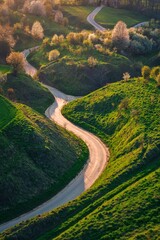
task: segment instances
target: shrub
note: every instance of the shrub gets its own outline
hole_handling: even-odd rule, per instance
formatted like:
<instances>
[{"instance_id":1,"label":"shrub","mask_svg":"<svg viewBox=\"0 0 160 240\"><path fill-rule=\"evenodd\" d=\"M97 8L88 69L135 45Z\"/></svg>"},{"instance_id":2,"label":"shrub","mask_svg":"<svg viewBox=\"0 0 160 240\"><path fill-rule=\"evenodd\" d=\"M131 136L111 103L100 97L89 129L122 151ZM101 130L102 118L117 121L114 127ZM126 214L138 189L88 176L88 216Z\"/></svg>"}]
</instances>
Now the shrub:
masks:
<instances>
[{"instance_id":1,"label":"shrub","mask_svg":"<svg viewBox=\"0 0 160 240\"><path fill-rule=\"evenodd\" d=\"M151 52L152 48L152 46L153 42L149 40L146 36L142 36L144 35L138 33L134 33L132 37L132 39L130 43L130 50L132 53L133 54L137 55L142 54L146 54L150 52Z\"/></svg>"},{"instance_id":2,"label":"shrub","mask_svg":"<svg viewBox=\"0 0 160 240\"><path fill-rule=\"evenodd\" d=\"M34 38L39 39L43 39L44 35L44 31L42 26L40 22L38 21L34 22L34 23L31 30L31 34Z\"/></svg>"},{"instance_id":3,"label":"shrub","mask_svg":"<svg viewBox=\"0 0 160 240\"><path fill-rule=\"evenodd\" d=\"M158 66L153 68L152 69L150 75L151 78L156 79L160 73L160 66Z\"/></svg>"},{"instance_id":4,"label":"shrub","mask_svg":"<svg viewBox=\"0 0 160 240\"><path fill-rule=\"evenodd\" d=\"M151 70L150 67L146 66L144 66L141 71L141 73L144 79L149 79Z\"/></svg>"},{"instance_id":5,"label":"shrub","mask_svg":"<svg viewBox=\"0 0 160 240\"><path fill-rule=\"evenodd\" d=\"M24 68L24 55L22 53L16 52L12 52L6 59L7 63L11 65L13 68L13 74L16 76L18 72L22 71Z\"/></svg>"},{"instance_id":6,"label":"shrub","mask_svg":"<svg viewBox=\"0 0 160 240\"><path fill-rule=\"evenodd\" d=\"M83 42L83 34L79 33L70 32L66 37L67 41L71 44L75 45L78 44L82 44Z\"/></svg>"},{"instance_id":7,"label":"shrub","mask_svg":"<svg viewBox=\"0 0 160 240\"><path fill-rule=\"evenodd\" d=\"M49 58L48 56L49 61L52 61L56 59L60 56L60 52L59 51L55 49L55 50L50 51L49 54Z\"/></svg>"},{"instance_id":8,"label":"shrub","mask_svg":"<svg viewBox=\"0 0 160 240\"><path fill-rule=\"evenodd\" d=\"M56 23L58 23L62 24L63 22L63 13L59 10L58 9L55 13L54 19Z\"/></svg>"},{"instance_id":9,"label":"shrub","mask_svg":"<svg viewBox=\"0 0 160 240\"><path fill-rule=\"evenodd\" d=\"M123 73L123 78L126 82L127 81L130 79L130 74L128 72L124 72L126 73Z\"/></svg>"},{"instance_id":10,"label":"shrub","mask_svg":"<svg viewBox=\"0 0 160 240\"><path fill-rule=\"evenodd\" d=\"M91 57L88 58L88 65L91 67L95 67L97 65L98 61L97 59L91 56Z\"/></svg>"}]
</instances>

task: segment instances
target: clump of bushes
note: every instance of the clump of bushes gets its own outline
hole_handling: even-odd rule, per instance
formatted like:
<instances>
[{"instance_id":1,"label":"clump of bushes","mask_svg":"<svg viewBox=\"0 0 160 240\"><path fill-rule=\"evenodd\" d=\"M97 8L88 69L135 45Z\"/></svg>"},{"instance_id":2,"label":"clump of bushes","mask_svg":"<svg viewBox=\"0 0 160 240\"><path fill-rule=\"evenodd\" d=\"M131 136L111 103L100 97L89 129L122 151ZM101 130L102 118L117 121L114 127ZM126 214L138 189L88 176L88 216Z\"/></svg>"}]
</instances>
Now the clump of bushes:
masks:
<instances>
[{"instance_id":1,"label":"clump of bushes","mask_svg":"<svg viewBox=\"0 0 160 240\"><path fill-rule=\"evenodd\" d=\"M60 56L60 52L59 51L55 49L55 50L50 51L49 54L48 58L50 62L51 61L55 60Z\"/></svg>"}]
</instances>

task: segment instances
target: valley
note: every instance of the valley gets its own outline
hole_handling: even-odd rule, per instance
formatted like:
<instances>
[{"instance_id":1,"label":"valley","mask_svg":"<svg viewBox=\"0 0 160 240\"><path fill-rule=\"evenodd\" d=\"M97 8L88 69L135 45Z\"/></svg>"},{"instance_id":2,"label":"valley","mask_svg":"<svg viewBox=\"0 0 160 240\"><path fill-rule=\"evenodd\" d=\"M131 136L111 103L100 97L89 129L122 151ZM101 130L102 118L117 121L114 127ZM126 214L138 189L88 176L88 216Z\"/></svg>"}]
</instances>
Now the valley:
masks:
<instances>
[{"instance_id":1,"label":"valley","mask_svg":"<svg viewBox=\"0 0 160 240\"><path fill-rule=\"evenodd\" d=\"M53 24L51 32L46 25L45 38L24 44L15 45L15 49L24 50L24 54L27 60L21 69L15 70L15 65L8 66L3 59L0 66L0 75L1 79L0 88L0 116L1 144L0 151L1 172L0 185L2 194L1 201L1 223L7 222L0 225L1 232L0 239L66 239L70 240L87 239L127 240L150 239L157 240L160 234L159 223L159 194L160 186L159 182L160 124L160 100L159 33L159 20L150 20L149 17L129 10L104 7L96 9L92 6L64 6L59 10L53 10L60 15L60 10L64 14L63 20L67 25L57 22L62 26L54 31ZM144 26L134 28L126 28L145 21L149 22ZM26 49L37 46L33 51ZM42 23L49 21L46 16ZM121 27L123 34L117 33ZM126 24L120 21L116 24L117 20L124 20ZM44 18L39 17L40 21Z\"/></svg>"}]
</instances>

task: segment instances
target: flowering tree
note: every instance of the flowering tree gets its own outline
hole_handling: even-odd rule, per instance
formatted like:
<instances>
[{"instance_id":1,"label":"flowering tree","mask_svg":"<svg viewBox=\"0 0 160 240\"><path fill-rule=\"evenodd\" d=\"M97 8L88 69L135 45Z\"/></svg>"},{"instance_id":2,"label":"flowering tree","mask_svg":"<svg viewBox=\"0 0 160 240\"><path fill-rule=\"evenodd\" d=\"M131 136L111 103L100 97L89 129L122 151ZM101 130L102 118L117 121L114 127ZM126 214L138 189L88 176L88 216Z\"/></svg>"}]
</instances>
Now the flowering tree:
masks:
<instances>
[{"instance_id":1,"label":"flowering tree","mask_svg":"<svg viewBox=\"0 0 160 240\"><path fill-rule=\"evenodd\" d=\"M29 12L35 15L44 16L46 15L46 10L44 4L40 1L33 1L30 3Z\"/></svg>"},{"instance_id":2,"label":"flowering tree","mask_svg":"<svg viewBox=\"0 0 160 240\"><path fill-rule=\"evenodd\" d=\"M24 69L24 55L22 53L16 52L12 52L6 59L7 63L11 65L13 68L13 73L16 77L18 75L16 74Z\"/></svg>"},{"instance_id":3,"label":"flowering tree","mask_svg":"<svg viewBox=\"0 0 160 240\"><path fill-rule=\"evenodd\" d=\"M119 51L126 49L128 46L130 41L129 36L128 30L126 24L124 22L120 21L119 21L114 28L112 34L112 40L113 44L117 49Z\"/></svg>"},{"instance_id":4,"label":"flowering tree","mask_svg":"<svg viewBox=\"0 0 160 240\"><path fill-rule=\"evenodd\" d=\"M34 22L34 23L31 30L31 35L35 38L39 39L43 39L44 35L44 31L42 26L40 22L38 21Z\"/></svg>"},{"instance_id":5,"label":"flowering tree","mask_svg":"<svg viewBox=\"0 0 160 240\"><path fill-rule=\"evenodd\" d=\"M52 61L58 58L60 54L60 52L59 51L55 49L55 50L50 51L49 54L49 58L48 56L49 61Z\"/></svg>"}]
</instances>

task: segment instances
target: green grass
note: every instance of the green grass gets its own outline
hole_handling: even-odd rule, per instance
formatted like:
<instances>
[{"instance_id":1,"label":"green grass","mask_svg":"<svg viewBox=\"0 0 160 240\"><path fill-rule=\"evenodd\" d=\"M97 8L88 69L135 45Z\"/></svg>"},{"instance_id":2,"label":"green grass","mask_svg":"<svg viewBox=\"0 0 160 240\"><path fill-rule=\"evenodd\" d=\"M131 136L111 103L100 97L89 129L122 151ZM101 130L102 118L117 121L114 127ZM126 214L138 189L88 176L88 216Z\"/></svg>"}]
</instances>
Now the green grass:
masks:
<instances>
[{"instance_id":1,"label":"green grass","mask_svg":"<svg viewBox=\"0 0 160 240\"><path fill-rule=\"evenodd\" d=\"M10 123L15 116L16 114L16 109L12 106L13 105L8 102L10 101L5 100L1 95L0 98L0 129L1 129L7 125L9 123Z\"/></svg>"},{"instance_id":2,"label":"green grass","mask_svg":"<svg viewBox=\"0 0 160 240\"><path fill-rule=\"evenodd\" d=\"M159 219L159 187L160 165L159 161L160 149L160 91L155 82L151 80L147 82L141 79L127 81L111 84L71 103L63 109L63 113L72 121L82 127L95 133L109 146L111 155L109 163L104 172L92 188L76 200L58 209L22 224L7 231L1 235L1 239L13 239L16 237L21 240L26 239L66 239L70 240L81 239L85 240L89 239L126 240L130 239L134 240L145 239L157 240L160 234Z\"/></svg>"},{"instance_id":3,"label":"green grass","mask_svg":"<svg viewBox=\"0 0 160 240\"><path fill-rule=\"evenodd\" d=\"M0 73L4 74L10 72L11 68L10 66L6 65L0 65Z\"/></svg>"},{"instance_id":4,"label":"green grass","mask_svg":"<svg viewBox=\"0 0 160 240\"><path fill-rule=\"evenodd\" d=\"M93 29L93 28L87 21L87 17L94 9L94 7L89 6L64 6L63 9L64 14L69 20L69 25L73 26L75 29L75 26L77 30L89 29Z\"/></svg>"},{"instance_id":5,"label":"green grass","mask_svg":"<svg viewBox=\"0 0 160 240\"><path fill-rule=\"evenodd\" d=\"M72 134L67 132L59 127L49 120L25 105L19 104L13 105L6 99L0 96L0 166L0 190L1 194L0 203L0 223L6 221L34 208L39 204L45 201L61 190L68 182L74 178L81 169L88 158L88 151L86 145L80 140Z\"/></svg>"},{"instance_id":6,"label":"green grass","mask_svg":"<svg viewBox=\"0 0 160 240\"><path fill-rule=\"evenodd\" d=\"M119 9L107 7L104 7L97 15L95 19L99 24L107 28L113 28L117 22L121 20L126 23L128 27L131 27L141 22L147 21L150 19L145 16L141 14L134 11L127 10L123 9Z\"/></svg>"},{"instance_id":7,"label":"green grass","mask_svg":"<svg viewBox=\"0 0 160 240\"><path fill-rule=\"evenodd\" d=\"M90 68L85 60L81 60L77 59L74 62L73 58L68 58L62 59L52 64L48 64L46 67L42 68L40 72L43 75L40 77L40 81L44 82L44 83L52 86L68 94L80 96L85 95L103 86L107 83L120 80L124 72L126 72L129 68L131 73L133 72L132 63L126 58L122 56L115 56L111 57L109 62L105 62L101 61L96 67ZM94 50L92 54L94 56Z\"/></svg>"},{"instance_id":8,"label":"green grass","mask_svg":"<svg viewBox=\"0 0 160 240\"><path fill-rule=\"evenodd\" d=\"M32 79L29 75L20 74L16 77L11 74L7 76L7 81L2 84L0 84L0 86L3 90L3 94L13 100L18 102L23 103L31 107L37 111L42 114L44 114L46 109L53 103L54 99L54 98L50 92L43 86L37 81ZM12 88L14 89L14 93L10 98L8 95L7 89L10 89L8 88Z\"/></svg>"},{"instance_id":9,"label":"green grass","mask_svg":"<svg viewBox=\"0 0 160 240\"><path fill-rule=\"evenodd\" d=\"M48 45L46 46L41 46L39 50L33 53L29 56L28 60L31 64L40 69L40 81L44 82L44 83L54 87L68 94L75 95L85 95L103 86L107 83L117 81L122 79L123 73L128 71L132 76L140 75L140 71L136 70L134 66L134 61L130 61L130 59L124 56L114 53L110 56L106 54L101 53L94 48L86 47L78 45L77 46L69 45L66 40L62 46L54 47L60 51L60 56L57 61L49 62L48 59L48 53L55 48ZM98 64L93 68L89 66L87 61L90 56L92 56L98 60ZM82 50L81 54L77 54L76 52L79 48Z\"/></svg>"}]
</instances>

